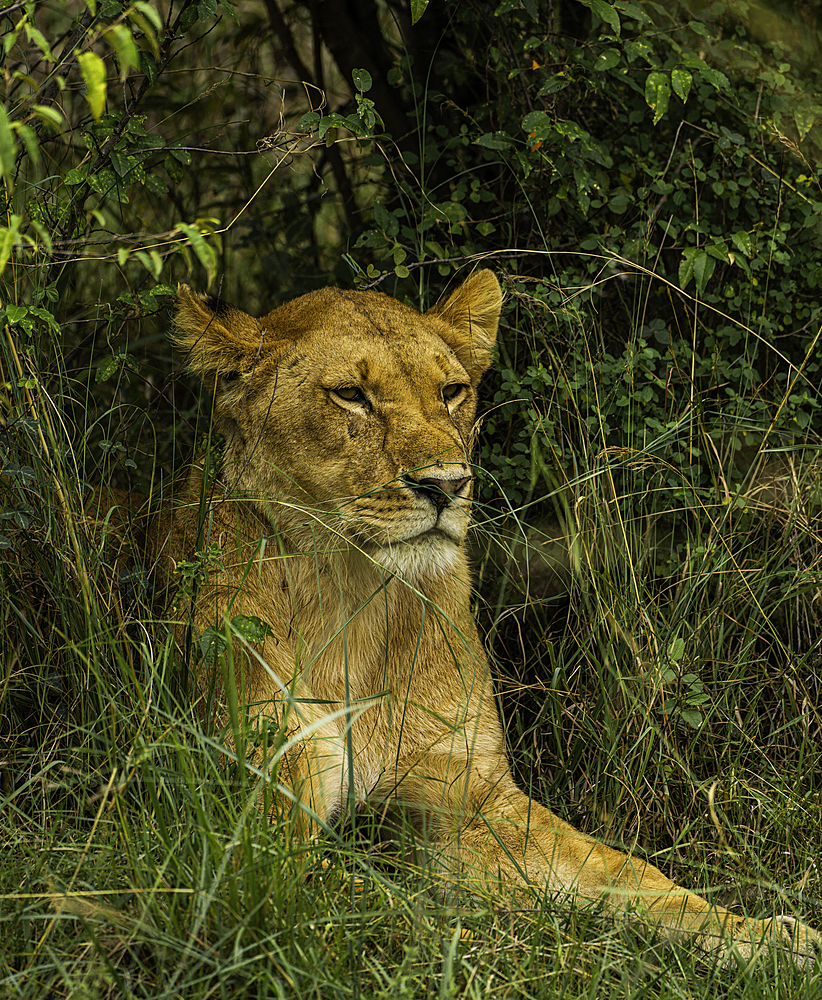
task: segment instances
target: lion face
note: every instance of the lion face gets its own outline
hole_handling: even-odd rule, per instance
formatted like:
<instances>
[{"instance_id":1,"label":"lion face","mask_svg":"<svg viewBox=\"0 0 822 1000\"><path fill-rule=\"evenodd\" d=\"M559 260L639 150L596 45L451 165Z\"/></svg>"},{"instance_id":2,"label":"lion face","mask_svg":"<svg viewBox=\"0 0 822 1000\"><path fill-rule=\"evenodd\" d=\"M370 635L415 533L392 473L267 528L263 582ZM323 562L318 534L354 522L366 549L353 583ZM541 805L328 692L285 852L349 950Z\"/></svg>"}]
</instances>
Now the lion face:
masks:
<instances>
[{"instance_id":1,"label":"lion face","mask_svg":"<svg viewBox=\"0 0 822 1000\"><path fill-rule=\"evenodd\" d=\"M226 440L223 480L232 490L263 505L279 529L303 545L321 529L393 570L409 572L432 561L443 564L463 541L468 524L473 477L469 461L469 444L475 416L477 383L489 363L502 298L496 278L486 270L470 278L443 304L422 314L383 294L326 289L300 297L257 319L180 286L176 322L178 344L186 351L189 365L215 393L215 424Z\"/></svg>"}]
</instances>

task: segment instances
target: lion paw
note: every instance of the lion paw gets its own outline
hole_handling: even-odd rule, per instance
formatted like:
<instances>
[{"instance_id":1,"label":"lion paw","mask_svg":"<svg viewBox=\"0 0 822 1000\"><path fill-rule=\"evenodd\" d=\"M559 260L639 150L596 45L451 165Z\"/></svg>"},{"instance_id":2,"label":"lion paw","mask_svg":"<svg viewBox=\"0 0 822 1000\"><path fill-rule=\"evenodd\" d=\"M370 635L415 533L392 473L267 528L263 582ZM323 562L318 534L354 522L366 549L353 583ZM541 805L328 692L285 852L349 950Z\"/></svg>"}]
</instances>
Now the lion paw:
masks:
<instances>
[{"instance_id":1,"label":"lion paw","mask_svg":"<svg viewBox=\"0 0 822 1000\"><path fill-rule=\"evenodd\" d=\"M797 965L806 966L822 961L822 936L817 932L792 916L780 915L770 919L755 922L739 917L735 918L732 924L725 924L725 943L719 944L716 937L702 937L702 946L719 954L722 964L733 966L740 962L747 964L767 952L773 950L789 954Z\"/></svg>"},{"instance_id":2,"label":"lion paw","mask_svg":"<svg viewBox=\"0 0 822 1000\"><path fill-rule=\"evenodd\" d=\"M771 934L775 941L776 946L788 950L799 964L811 964L822 959L822 936L816 931L793 917L785 915L780 915L769 921Z\"/></svg>"}]
</instances>

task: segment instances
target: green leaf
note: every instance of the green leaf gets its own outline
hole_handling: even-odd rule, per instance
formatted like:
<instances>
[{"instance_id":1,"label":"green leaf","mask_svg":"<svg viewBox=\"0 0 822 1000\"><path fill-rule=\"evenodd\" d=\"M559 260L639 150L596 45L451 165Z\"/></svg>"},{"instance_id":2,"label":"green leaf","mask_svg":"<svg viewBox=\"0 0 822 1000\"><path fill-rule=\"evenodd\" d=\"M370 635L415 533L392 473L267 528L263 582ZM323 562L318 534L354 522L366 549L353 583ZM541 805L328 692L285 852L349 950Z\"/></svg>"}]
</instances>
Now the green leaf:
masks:
<instances>
[{"instance_id":1,"label":"green leaf","mask_svg":"<svg viewBox=\"0 0 822 1000\"><path fill-rule=\"evenodd\" d=\"M203 662L206 667L213 667L218 657L228 648L228 644L224 636L221 631L212 626L204 630L197 643Z\"/></svg>"},{"instance_id":2,"label":"green leaf","mask_svg":"<svg viewBox=\"0 0 822 1000\"><path fill-rule=\"evenodd\" d=\"M549 78L542 84L537 96L541 97L560 92L570 86L571 80L567 78L563 78L561 74Z\"/></svg>"},{"instance_id":3,"label":"green leaf","mask_svg":"<svg viewBox=\"0 0 822 1000\"><path fill-rule=\"evenodd\" d=\"M252 643L262 642L267 637L273 634L273 631L269 624L258 617L252 616L238 615L231 619L230 627L232 632L247 642Z\"/></svg>"},{"instance_id":4,"label":"green leaf","mask_svg":"<svg viewBox=\"0 0 822 1000\"><path fill-rule=\"evenodd\" d=\"M456 224L460 223L466 218L467 213L464 207L461 203L452 201L437 203L431 203L425 213L440 222L444 221L449 223Z\"/></svg>"},{"instance_id":5,"label":"green leaf","mask_svg":"<svg viewBox=\"0 0 822 1000\"><path fill-rule=\"evenodd\" d=\"M680 288L684 290L686 288L693 276L694 266L694 257L697 252L696 248L687 248L683 250L683 254L679 269L678 277Z\"/></svg>"},{"instance_id":6,"label":"green leaf","mask_svg":"<svg viewBox=\"0 0 822 1000\"><path fill-rule=\"evenodd\" d=\"M352 69L352 77L355 87L362 93L368 92L372 86L372 78L366 69Z\"/></svg>"},{"instance_id":7,"label":"green leaf","mask_svg":"<svg viewBox=\"0 0 822 1000\"><path fill-rule=\"evenodd\" d=\"M739 230L731 235L731 239L734 244L746 257L751 258L752 254L752 241L749 233L743 230Z\"/></svg>"},{"instance_id":8,"label":"green leaf","mask_svg":"<svg viewBox=\"0 0 822 1000\"><path fill-rule=\"evenodd\" d=\"M17 526L24 530L28 528L30 524L30 518L27 514L20 510L15 510L11 519Z\"/></svg>"},{"instance_id":9,"label":"green leaf","mask_svg":"<svg viewBox=\"0 0 822 1000\"><path fill-rule=\"evenodd\" d=\"M155 30L157 13L150 5L143 3L135 3L126 12L128 19L137 26L137 28L143 32L144 37L148 42L156 58L159 58L159 47ZM147 10L151 11L155 17L150 17L144 16Z\"/></svg>"},{"instance_id":10,"label":"green leaf","mask_svg":"<svg viewBox=\"0 0 822 1000\"><path fill-rule=\"evenodd\" d=\"M710 279L714 272L716 264L716 258L708 250L693 247L684 249L679 271L679 279L680 287L684 289L693 277L695 281L697 293L703 295ZM722 259L727 259L725 250ZM715 249L715 245L709 249Z\"/></svg>"},{"instance_id":11,"label":"green leaf","mask_svg":"<svg viewBox=\"0 0 822 1000\"><path fill-rule=\"evenodd\" d=\"M713 69L705 64L700 67L700 72L703 78L718 90L726 90L730 89L730 84L728 78L723 72Z\"/></svg>"},{"instance_id":12,"label":"green leaf","mask_svg":"<svg viewBox=\"0 0 822 1000\"><path fill-rule=\"evenodd\" d=\"M154 195L161 197L168 193L168 188L162 179L154 174L148 174L145 178L145 187Z\"/></svg>"},{"instance_id":13,"label":"green leaf","mask_svg":"<svg viewBox=\"0 0 822 1000\"><path fill-rule=\"evenodd\" d=\"M411 0L411 15L412 25L417 23L424 13L430 0Z\"/></svg>"},{"instance_id":14,"label":"green leaf","mask_svg":"<svg viewBox=\"0 0 822 1000\"><path fill-rule=\"evenodd\" d=\"M220 5L228 11L235 23L235 24L239 26L240 22L239 16L233 6L231 0L219 0Z\"/></svg>"},{"instance_id":15,"label":"green leaf","mask_svg":"<svg viewBox=\"0 0 822 1000\"><path fill-rule=\"evenodd\" d=\"M704 294L707 284L711 277L714 271L716 263L715 258L703 251L698 251L694 259L693 272L697 290L700 295Z\"/></svg>"},{"instance_id":16,"label":"green leaf","mask_svg":"<svg viewBox=\"0 0 822 1000\"><path fill-rule=\"evenodd\" d=\"M645 90L645 99L654 112L653 124L656 125L661 119L667 110L671 91L668 73L653 71L647 75Z\"/></svg>"},{"instance_id":17,"label":"green leaf","mask_svg":"<svg viewBox=\"0 0 822 1000\"><path fill-rule=\"evenodd\" d=\"M179 20L179 29L184 33L188 32L193 26L197 20L197 8L192 5L183 8L180 13Z\"/></svg>"},{"instance_id":18,"label":"green leaf","mask_svg":"<svg viewBox=\"0 0 822 1000\"><path fill-rule=\"evenodd\" d=\"M702 22L692 20L688 22L688 26L691 30L700 35L707 38L714 38L714 32L706 25Z\"/></svg>"},{"instance_id":19,"label":"green leaf","mask_svg":"<svg viewBox=\"0 0 822 1000\"><path fill-rule=\"evenodd\" d=\"M683 722L695 729L699 728L703 720L703 716L701 712L695 709L681 709L678 713Z\"/></svg>"},{"instance_id":20,"label":"green leaf","mask_svg":"<svg viewBox=\"0 0 822 1000\"><path fill-rule=\"evenodd\" d=\"M626 57L630 63L639 58L643 58L652 66L655 61L653 48L646 39L640 38L626 42L624 48Z\"/></svg>"},{"instance_id":21,"label":"green leaf","mask_svg":"<svg viewBox=\"0 0 822 1000\"><path fill-rule=\"evenodd\" d=\"M31 516L35 511L27 504L21 504L14 508L6 507L0 510L0 519L10 521L19 527L25 530L30 525Z\"/></svg>"},{"instance_id":22,"label":"green leaf","mask_svg":"<svg viewBox=\"0 0 822 1000\"><path fill-rule=\"evenodd\" d=\"M136 165L140 162L134 157L128 155L120 150L115 149L111 151L110 158L113 167L117 175L124 179Z\"/></svg>"},{"instance_id":23,"label":"green leaf","mask_svg":"<svg viewBox=\"0 0 822 1000\"><path fill-rule=\"evenodd\" d=\"M356 96L357 112L362 129L367 133L373 130L376 120L375 106L373 101L362 96L359 92Z\"/></svg>"},{"instance_id":24,"label":"green leaf","mask_svg":"<svg viewBox=\"0 0 822 1000\"><path fill-rule=\"evenodd\" d=\"M608 24L612 29L615 35L620 36L620 20L619 15L615 8L603 0L591 0L591 9L603 22Z\"/></svg>"},{"instance_id":25,"label":"green leaf","mask_svg":"<svg viewBox=\"0 0 822 1000\"><path fill-rule=\"evenodd\" d=\"M387 211L380 201L375 201L373 207L375 221L380 228L384 230L392 230L396 233L396 221L394 215Z\"/></svg>"},{"instance_id":26,"label":"green leaf","mask_svg":"<svg viewBox=\"0 0 822 1000\"><path fill-rule=\"evenodd\" d=\"M305 131L309 130L313 131L315 127L321 118L320 112L313 111L305 114L299 121L297 127L298 131Z\"/></svg>"},{"instance_id":27,"label":"green leaf","mask_svg":"<svg viewBox=\"0 0 822 1000\"><path fill-rule=\"evenodd\" d=\"M505 132L496 132L492 133L485 133L474 140L474 143L483 147L498 150L512 148L515 144L514 139Z\"/></svg>"},{"instance_id":28,"label":"green leaf","mask_svg":"<svg viewBox=\"0 0 822 1000\"><path fill-rule=\"evenodd\" d=\"M8 54L17 42L17 37L25 21L20 20L6 32L3 38L3 49L4 55L9 55Z\"/></svg>"},{"instance_id":29,"label":"green leaf","mask_svg":"<svg viewBox=\"0 0 822 1000\"><path fill-rule=\"evenodd\" d=\"M535 111L527 113L522 121L522 127L530 139L540 141L544 140L550 135L557 130L557 124L556 119L543 111Z\"/></svg>"},{"instance_id":30,"label":"green leaf","mask_svg":"<svg viewBox=\"0 0 822 1000\"><path fill-rule=\"evenodd\" d=\"M179 165L177 158L167 155L164 159L164 166L171 180L176 183L180 183L184 178L185 174Z\"/></svg>"},{"instance_id":31,"label":"green leaf","mask_svg":"<svg viewBox=\"0 0 822 1000\"><path fill-rule=\"evenodd\" d=\"M652 19L637 5L626 0L615 0L614 6L617 10L631 18L635 19L641 23L647 23Z\"/></svg>"},{"instance_id":32,"label":"green leaf","mask_svg":"<svg viewBox=\"0 0 822 1000\"><path fill-rule=\"evenodd\" d=\"M671 81L674 93L685 103L688 98L692 83L692 75L686 70L679 68L672 70Z\"/></svg>"},{"instance_id":33,"label":"green leaf","mask_svg":"<svg viewBox=\"0 0 822 1000\"><path fill-rule=\"evenodd\" d=\"M111 197L115 198L122 203L128 203L129 200L127 194L123 191L115 173L112 169L107 167L101 169L95 173L88 175L87 179L92 190L104 197Z\"/></svg>"},{"instance_id":34,"label":"green leaf","mask_svg":"<svg viewBox=\"0 0 822 1000\"><path fill-rule=\"evenodd\" d=\"M86 87L86 99L94 119L99 120L103 113L105 105L107 80L105 66L101 58L94 52L88 51L78 55L78 62Z\"/></svg>"},{"instance_id":35,"label":"green leaf","mask_svg":"<svg viewBox=\"0 0 822 1000\"><path fill-rule=\"evenodd\" d=\"M5 310L7 319L10 325L15 325L27 316L29 312L29 306L12 305L8 305Z\"/></svg>"},{"instance_id":36,"label":"green leaf","mask_svg":"<svg viewBox=\"0 0 822 1000\"><path fill-rule=\"evenodd\" d=\"M410 273L409 269L404 265L397 265L394 270L394 273L401 279L409 277Z\"/></svg>"},{"instance_id":37,"label":"green leaf","mask_svg":"<svg viewBox=\"0 0 822 1000\"><path fill-rule=\"evenodd\" d=\"M98 363L95 375L95 383L102 383L106 381L115 374L119 369L119 365L116 358L110 356L102 360Z\"/></svg>"},{"instance_id":38,"label":"green leaf","mask_svg":"<svg viewBox=\"0 0 822 1000\"><path fill-rule=\"evenodd\" d=\"M144 73L150 84L152 84L157 80L158 72L157 61L151 53L141 50L140 53L140 70Z\"/></svg>"},{"instance_id":39,"label":"green leaf","mask_svg":"<svg viewBox=\"0 0 822 1000\"><path fill-rule=\"evenodd\" d=\"M25 26L25 30L29 41L33 42L41 51L46 60L53 62L54 57L46 39L42 33L30 22L26 22Z\"/></svg>"},{"instance_id":40,"label":"green leaf","mask_svg":"<svg viewBox=\"0 0 822 1000\"><path fill-rule=\"evenodd\" d=\"M162 259L159 253L155 250L149 251L136 251L135 256L146 268L156 280L159 280L162 269Z\"/></svg>"},{"instance_id":41,"label":"green leaf","mask_svg":"<svg viewBox=\"0 0 822 1000\"><path fill-rule=\"evenodd\" d=\"M186 235L194 251L201 263L205 268L208 276L207 283L209 284L216 273L217 265L215 251L206 241L203 235L196 226L179 221L175 226Z\"/></svg>"},{"instance_id":42,"label":"green leaf","mask_svg":"<svg viewBox=\"0 0 822 1000\"><path fill-rule=\"evenodd\" d=\"M4 466L0 472L4 476L12 477L14 478L18 477L28 483L35 483L37 480L37 474L33 468L29 466L20 466L15 463L9 463Z\"/></svg>"},{"instance_id":43,"label":"green leaf","mask_svg":"<svg viewBox=\"0 0 822 1000\"><path fill-rule=\"evenodd\" d=\"M685 651L685 639L678 637L672 641L668 648L667 654L670 662L675 663L680 661Z\"/></svg>"},{"instance_id":44,"label":"green leaf","mask_svg":"<svg viewBox=\"0 0 822 1000\"><path fill-rule=\"evenodd\" d=\"M800 138L804 138L816 122L820 111L822 110L817 104L798 108L794 112L794 118Z\"/></svg>"},{"instance_id":45,"label":"green leaf","mask_svg":"<svg viewBox=\"0 0 822 1000\"><path fill-rule=\"evenodd\" d=\"M340 127L348 127L347 119L337 113L332 114L321 118L318 128L318 135L321 139L327 136L331 132L335 132L332 138L336 138L335 130ZM327 145L329 144L327 139Z\"/></svg>"},{"instance_id":46,"label":"green leaf","mask_svg":"<svg viewBox=\"0 0 822 1000\"><path fill-rule=\"evenodd\" d=\"M16 123L16 129L18 137L23 143L26 149L28 156L35 165L39 165L40 161L40 154L39 145L36 134L30 126L22 123Z\"/></svg>"},{"instance_id":47,"label":"green leaf","mask_svg":"<svg viewBox=\"0 0 822 1000\"><path fill-rule=\"evenodd\" d=\"M16 151L16 141L4 106L0 104L0 178L5 178L10 188L13 183L13 179Z\"/></svg>"},{"instance_id":48,"label":"green leaf","mask_svg":"<svg viewBox=\"0 0 822 1000\"><path fill-rule=\"evenodd\" d=\"M156 32L161 32L163 27L163 19L161 15L153 5L145 0L135 0L133 7L139 10L152 24Z\"/></svg>"},{"instance_id":49,"label":"green leaf","mask_svg":"<svg viewBox=\"0 0 822 1000\"><path fill-rule=\"evenodd\" d=\"M53 314L48 310L44 308L36 306L29 306L28 311L30 315L38 318L49 327L52 333L57 334L61 333L60 327Z\"/></svg>"},{"instance_id":50,"label":"green leaf","mask_svg":"<svg viewBox=\"0 0 822 1000\"><path fill-rule=\"evenodd\" d=\"M599 55L593 67L594 71L601 72L607 71L615 66L619 63L621 56L620 50L614 48L606 48Z\"/></svg>"},{"instance_id":51,"label":"green leaf","mask_svg":"<svg viewBox=\"0 0 822 1000\"><path fill-rule=\"evenodd\" d=\"M131 31L124 23L112 26L106 37L116 54L120 67L120 79L124 81L130 69L140 70L140 54Z\"/></svg>"},{"instance_id":52,"label":"green leaf","mask_svg":"<svg viewBox=\"0 0 822 1000\"><path fill-rule=\"evenodd\" d=\"M718 242L705 246L705 252L714 258L723 262L724 263L729 263L728 249L724 242Z\"/></svg>"},{"instance_id":53,"label":"green leaf","mask_svg":"<svg viewBox=\"0 0 822 1000\"><path fill-rule=\"evenodd\" d=\"M64 119L57 108L45 105L36 104L32 106L32 113L56 132L62 131Z\"/></svg>"}]
</instances>

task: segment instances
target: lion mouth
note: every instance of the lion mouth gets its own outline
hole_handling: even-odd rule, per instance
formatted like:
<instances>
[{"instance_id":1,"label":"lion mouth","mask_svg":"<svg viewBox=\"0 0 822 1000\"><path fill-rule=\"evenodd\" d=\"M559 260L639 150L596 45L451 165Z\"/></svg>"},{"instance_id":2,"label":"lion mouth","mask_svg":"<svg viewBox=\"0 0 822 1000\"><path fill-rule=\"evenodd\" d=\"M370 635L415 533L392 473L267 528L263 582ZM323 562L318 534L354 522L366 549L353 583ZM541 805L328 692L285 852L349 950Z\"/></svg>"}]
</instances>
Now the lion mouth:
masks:
<instances>
[{"instance_id":1,"label":"lion mouth","mask_svg":"<svg viewBox=\"0 0 822 1000\"><path fill-rule=\"evenodd\" d=\"M363 551L370 554L417 548L439 547L445 544L457 547L463 542L470 518L468 510L453 503L436 513L432 510L407 512L406 516L394 518L369 516L352 512L347 518L347 533L350 540Z\"/></svg>"},{"instance_id":2,"label":"lion mouth","mask_svg":"<svg viewBox=\"0 0 822 1000\"><path fill-rule=\"evenodd\" d=\"M383 540L367 537L362 537L358 541L359 546L366 552L373 552L387 550L395 550L401 547L418 545L427 541L447 541L453 544L458 541L450 533L436 526L431 528L422 530L406 537L389 537Z\"/></svg>"}]
</instances>

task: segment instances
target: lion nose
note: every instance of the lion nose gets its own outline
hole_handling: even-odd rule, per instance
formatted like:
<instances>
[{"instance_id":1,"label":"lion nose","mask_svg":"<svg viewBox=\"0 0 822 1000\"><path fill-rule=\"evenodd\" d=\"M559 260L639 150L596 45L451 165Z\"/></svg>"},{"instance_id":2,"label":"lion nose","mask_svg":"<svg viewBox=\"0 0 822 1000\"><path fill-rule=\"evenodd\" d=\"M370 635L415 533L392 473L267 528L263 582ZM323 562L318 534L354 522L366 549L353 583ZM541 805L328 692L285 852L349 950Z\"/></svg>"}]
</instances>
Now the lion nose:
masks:
<instances>
[{"instance_id":1,"label":"lion nose","mask_svg":"<svg viewBox=\"0 0 822 1000\"><path fill-rule=\"evenodd\" d=\"M468 476L455 478L437 477L430 476L418 479L406 475L403 480L406 485L417 492L422 494L441 512L451 501L453 497L457 497L463 494L472 477Z\"/></svg>"}]
</instances>

